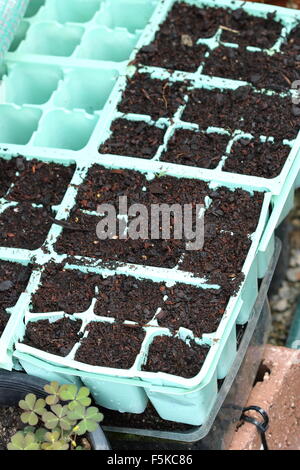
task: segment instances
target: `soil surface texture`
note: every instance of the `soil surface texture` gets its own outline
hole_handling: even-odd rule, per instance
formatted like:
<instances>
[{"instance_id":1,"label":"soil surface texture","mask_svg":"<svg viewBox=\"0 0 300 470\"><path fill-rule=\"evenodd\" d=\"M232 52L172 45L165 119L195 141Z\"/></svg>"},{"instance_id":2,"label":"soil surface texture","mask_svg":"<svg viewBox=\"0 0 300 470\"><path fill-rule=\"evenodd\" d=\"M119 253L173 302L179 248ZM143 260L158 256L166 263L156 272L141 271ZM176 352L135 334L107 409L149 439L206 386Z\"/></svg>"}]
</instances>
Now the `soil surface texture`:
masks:
<instances>
[{"instance_id":1,"label":"soil surface texture","mask_svg":"<svg viewBox=\"0 0 300 470\"><path fill-rule=\"evenodd\" d=\"M20 417L22 411L17 407L0 407L0 451L3 451L7 450L7 446L11 440L11 438L17 431L23 427Z\"/></svg>"},{"instance_id":2,"label":"soil surface texture","mask_svg":"<svg viewBox=\"0 0 300 470\"><path fill-rule=\"evenodd\" d=\"M223 93L218 90L196 89L190 92L189 100L182 117L184 121L196 123L203 129L212 126L222 127L231 131L238 129L248 132L255 136L271 136L278 140L287 139L293 140L297 135L300 124L300 107L293 105L289 97L282 97L277 95L269 96L256 92L249 86L244 86L232 91L224 91ZM274 116L280 116L280 119L274 119Z\"/></svg>"},{"instance_id":3,"label":"soil surface texture","mask_svg":"<svg viewBox=\"0 0 300 470\"><path fill-rule=\"evenodd\" d=\"M52 224L52 222L49 216L49 211L40 207L34 207L29 203L25 202L7 209L0 215L0 246L4 247L19 248L33 250L40 248L46 239L48 233ZM53 212L51 217L54 217Z\"/></svg>"},{"instance_id":4,"label":"soil surface texture","mask_svg":"<svg viewBox=\"0 0 300 470\"><path fill-rule=\"evenodd\" d=\"M77 361L93 365L123 369L130 369L134 364L137 355L140 351L141 346L145 336L143 328L118 325L99 322L91 322L86 329L89 332L88 337L83 339L81 345L76 354L75 358Z\"/></svg>"},{"instance_id":5,"label":"soil surface texture","mask_svg":"<svg viewBox=\"0 0 300 470\"><path fill-rule=\"evenodd\" d=\"M75 169L75 165L65 166L53 163L46 163L36 160L27 160L21 156L8 161L0 159L0 196L4 196L13 182L14 185L7 196L8 200L46 205L58 205L62 200L74 173Z\"/></svg>"},{"instance_id":6,"label":"soil surface texture","mask_svg":"<svg viewBox=\"0 0 300 470\"><path fill-rule=\"evenodd\" d=\"M16 303L21 293L25 291L31 272L30 266L24 266L20 264L4 261L0 261L0 288L1 310L2 311L6 308L13 307Z\"/></svg>"},{"instance_id":7,"label":"soil surface texture","mask_svg":"<svg viewBox=\"0 0 300 470\"><path fill-rule=\"evenodd\" d=\"M179 107L184 104L184 98L186 91L186 87L184 83L180 82L173 82L166 80L153 79L149 74L136 72L132 78L128 78L128 83L126 88L122 95L122 99L118 106L118 111L125 113L133 113L152 116L151 117L156 120L163 117L168 118L173 117Z\"/></svg>"},{"instance_id":8,"label":"soil surface texture","mask_svg":"<svg viewBox=\"0 0 300 470\"><path fill-rule=\"evenodd\" d=\"M203 133L180 129L177 129L168 144L167 150L162 154L161 161L210 169L213 169L217 167L223 155L225 154L227 145L229 140L229 136L213 133Z\"/></svg>"},{"instance_id":9,"label":"soil surface texture","mask_svg":"<svg viewBox=\"0 0 300 470\"><path fill-rule=\"evenodd\" d=\"M45 269L41 278L40 286L37 291L32 297L32 306L31 311L34 313L42 313L63 311L68 314L85 312L91 305L92 300L95 296L95 288L101 281L101 276L93 274L87 274L80 271L72 270L66 270L62 265L49 264Z\"/></svg>"},{"instance_id":10,"label":"soil surface texture","mask_svg":"<svg viewBox=\"0 0 300 470\"><path fill-rule=\"evenodd\" d=\"M9 319L9 317L6 312L6 308L13 307L16 303L21 293L25 291L31 272L31 268L19 264L2 261L0 261L0 337Z\"/></svg>"},{"instance_id":11,"label":"soil surface texture","mask_svg":"<svg viewBox=\"0 0 300 470\"><path fill-rule=\"evenodd\" d=\"M224 42L234 43L245 46L249 46L261 48L271 48L275 43L279 39L283 25L279 22L274 20L275 14L275 7L274 10L274 14L270 13L267 18L256 17L248 14L241 8L233 11L225 20L222 26L225 26L222 33L221 40Z\"/></svg>"},{"instance_id":12,"label":"soil surface texture","mask_svg":"<svg viewBox=\"0 0 300 470\"><path fill-rule=\"evenodd\" d=\"M99 149L99 153L104 154L113 154L125 156L130 156L150 159L154 157L160 145L162 145L165 132L164 130L149 124L143 121L131 121L124 119L118 119L112 123L111 129L112 133L110 138L104 142Z\"/></svg>"},{"instance_id":13,"label":"soil surface texture","mask_svg":"<svg viewBox=\"0 0 300 470\"><path fill-rule=\"evenodd\" d=\"M195 336L201 337L203 333L213 333L217 328L221 320L229 299L229 296L220 289L200 289L195 287L182 284L177 284L175 287L169 288L167 292L168 298L165 302L161 311L156 317L160 326L169 328L175 332L181 327L192 330Z\"/></svg>"},{"instance_id":14,"label":"soil surface texture","mask_svg":"<svg viewBox=\"0 0 300 470\"><path fill-rule=\"evenodd\" d=\"M127 196L129 205L140 202L142 188L146 183L146 178L144 174L130 170L111 170L99 165L94 164L89 170L86 178L83 183L79 188L78 194L76 200L78 208L86 210L96 211L99 204L110 204L117 206L119 196Z\"/></svg>"},{"instance_id":15,"label":"soil surface texture","mask_svg":"<svg viewBox=\"0 0 300 470\"><path fill-rule=\"evenodd\" d=\"M271 56L260 52L252 52L248 51L244 48L229 48L222 46L211 52L210 56L206 61L203 73L207 75L227 78L231 79L247 81L257 88L264 88L274 90L278 92L289 91L292 83L300 78L300 71L295 57L279 53Z\"/></svg>"},{"instance_id":16,"label":"soil surface texture","mask_svg":"<svg viewBox=\"0 0 300 470\"><path fill-rule=\"evenodd\" d=\"M143 325L150 321L154 316L159 307L162 307L164 295L166 294L166 288L162 283L158 283L148 280L139 280L132 277L120 276L114 276L102 280L98 285L99 293L97 296L98 301L95 307L95 313L100 316L115 318L118 321L133 321Z\"/></svg>"},{"instance_id":17,"label":"soil surface texture","mask_svg":"<svg viewBox=\"0 0 300 470\"><path fill-rule=\"evenodd\" d=\"M197 44L197 40L213 37L220 28L222 30L221 41L238 44L242 46L252 46L262 48L271 48L280 36L282 24L274 20L272 13L266 18L253 17L240 9L233 11L220 8L201 8L183 3L176 3L155 35L154 40L148 45L141 48L136 57L134 63L150 66L161 67L172 70L180 70L188 72L195 72L203 60L208 49L205 45Z\"/></svg>"},{"instance_id":18,"label":"soil surface texture","mask_svg":"<svg viewBox=\"0 0 300 470\"><path fill-rule=\"evenodd\" d=\"M284 52L287 52L292 54L298 56L300 52L300 26L296 26L290 33L285 43L281 48ZM300 58L296 59L299 60L299 59Z\"/></svg>"},{"instance_id":19,"label":"soil surface texture","mask_svg":"<svg viewBox=\"0 0 300 470\"><path fill-rule=\"evenodd\" d=\"M258 139L247 139L243 138L238 140L232 147L230 154L225 163L223 170L229 172L267 178L274 178L280 174L291 150L290 146L285 146L280 143L275 143L267 142L263 143Z\"/></svg>"},{"instance_id":20,"label":"soil surface texture","mask_svg":"<svg viewBox=\"0 0 300 470\"><path fill-rule=\"evenodd\" d=\"M147 363L143 366L143 370L150 372L162 372L186 378L191 378L197 375L201 369L210 348L197 345L195 342L191 341L189 345L180 339L175 337L163 336L156 336L151 344L149 349Z\"/></svg>"},{"instance_id":21,"label":"soil surface texture","mask_svg":"<svg viewBox=\"0 0 300 470\"><path fill-rule=\"evenodd\" d=\"M73 321L65 317L52 323L47 320L42 320L35 322L28 322L23 343L46 352L60 356L67 356L80 338L78 334L81 327L81 321L77 320Z\"/></svg>"}]
</instances>

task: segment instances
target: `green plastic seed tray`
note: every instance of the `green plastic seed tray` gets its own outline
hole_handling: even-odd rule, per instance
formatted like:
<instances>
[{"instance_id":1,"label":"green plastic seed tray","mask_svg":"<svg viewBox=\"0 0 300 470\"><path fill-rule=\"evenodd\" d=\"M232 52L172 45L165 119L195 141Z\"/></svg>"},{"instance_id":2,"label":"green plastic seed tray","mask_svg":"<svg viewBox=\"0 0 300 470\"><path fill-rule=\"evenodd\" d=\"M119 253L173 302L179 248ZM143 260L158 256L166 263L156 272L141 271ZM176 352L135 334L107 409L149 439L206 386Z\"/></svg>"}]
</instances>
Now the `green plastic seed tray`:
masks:
<instances>
[{"instance_id":1,"label":"green plastic seed tray","mask_svg":"<svg viewBox=\"0 0 300 470\"><path fill-rule=\"evenodd\" d=\"M242 188L249 192L266 191L258 225L251 237L251 246L242 270L245 277L236 296L231 297L217 331L196 339L210 347L207 357L198 375L190 380L168 374L143 372L141 368L154 330L158 333L168 332L154 324L145 326L146 337L133 367L128 370L91 366L74 360L77 344L66 358L41 351L22 343L27 323L42 318L55 320L64 316L64 312L33 315L30 309L32 295L39 288L41 271L49 262L58 263L67 260L67 255L58 255L53 247L64 229L56 223L52 225L42 246L35 250L0 247L0 259L24 264L34 262L35 266L26 291L20 298L16 306L10 309L10 319L0 341L0 363L3 368L17 367L16 360L29 373L50 380L81 381L90 387L98 403L109 408L125 412L143 413L149 399L164 419L199 425L204 423L217 395L217 380L225 377L236 355L236 325L247 322L258 292L258 278L263 276L274 251L274 229L285 214L298 179L300 168L299 135L293 140L281 139L290 152L280 174L273 179L233 174L222 170L234 141L252 136L237 129L231 134L223 127L200 127L196 123L183 121L183 116L193 90L197 89L236 90L246 82L202 75L203 62L195 73L180 71L171 72L157 67L141 67L140 72L161 80L169 79L172 85L188 83L186 94L171 117L155 120L148 115L121 112L117 109L129 79L134 75L137 66L131 64L140 48L151 43L160 23L164 20L174 1L122 0L89 0L84 2L79 0L65 1L48 0L44 1L31 1L23 21L7 56L0 89L2 121L0 128L0 153L6 160L20 154L26 158L66 165L76 164L76 171L61 203L51 208L57 220L64 222L75 205L79 186L83 183L90 168L96 163L112 169L127 169L146 173L148 180L158 174L208 181L210 189L225 186L231 189ZM162 162L162 157L177 129L221 134L228 139L226 149L217 167L211 170L193 166ZM131 122L151 124L164 131L164 139L152 159L107 153L100 154L98 150L110 136L112 122L120 117ZM167 283L184 283L202 289L216 289L219 285L210 285L207 280L179 270L132 264L116 263L114 267L107 267L98 259L75 257L72 262L68 261L67 269L91 272L108 277L117 274ZM214 2L207 0L187 3L199 6L243 8L252 15L265 17L274 11L274 7L236 2ZM276 19L282 21L283 29L275 44L268 52L279 50L287 35L296 24L299 12L277 8ZM71 316L83 320L82 333L92 319L109 323L107 318L94 317L93 302L88 311ZM10 202L5 195L0 201L0 215L9 207L18 208L18 203ZM205 41L210 50L216 49L222 32L218 31L214 37ZM260 140L272 142L272 137L261 134ZM262 94L273 96L271 90L262 90ZM291 99L291 95L285 92L285 99Z\"/></svg>"},{"instance_id":2,"label":"green plastic seed tray","mask_svg":"<svg viewBox=\"0 0 300 470\"><path fill-rule=\"evenodd\" d=\"M257 254L260 240L269 217L270 193L265 193L261 213L256 231L251 236L251 244L247 258L242 269L245 276L237 295L231 298L216 332L204 335L196 341L210 345L210 351L198 375L190 380L168 374L144 372L140 369L145 360L154 329L158 334L169 331L158 326L154 318L157 312L153 312L153 319L145 329L147 333L139 355L133 367L129 370L115 369L90 365L78 362L74 358L79 342L67 357L61 357L41 351L21 342L28 322L44 319L56 320L64 316L64 312L54 312L46 314L35 314L31 312L31 297L38 289L41 284L41 269L34 270L27 288L15 308L11 309L11 317L0 343L1 353L1 366L10 370L13 364L12 354L14 348L19 353L23 353L29 357L40 359L44 364L48 375L54 379L57 375L51 375L54 366L62 367L68 375L79 378L91 388L99 404L122 411L143 412L149 398L161 414L161 401L165 399L165 393L169 387L177 403L179 394L181 406L172 413L172 406L165 413L170 419L195 423L203 420L217 392L217 380L225 377L236 355L236 324L245 323L250 315L258 290L258 258ZM57 254L54 248L56 241L64 229L61 225L53 224L42 247L34 251L11 248L0 248L0 258L4 260L12 260L16 262L33 261L43 268L49 262L60 263L69 260L64 269L92 272L107 277L117 274L129 275L141 279L150 279L156 282L164 282L170 285L178 282L196 286L200 289L217 289L218 285L210 284L204 279L183 271L135 264L116 263L113 269L102 264L100 260L79 256L75 257L72 265L70 256ZM84 181L89 167L93 162L83 168L77 168L60 206L54 208L57 219L63 221L74 206L79 188ZM111 323L115 320L94 315L95 298L87 311L69 317L73 319L82 319L82 333L91 320ZM188 415L183 411L187 403L186 399L195 404L190 409L201 407L197 416L192 413ZM14 204L17 208L19 203L12 203L3 198L1 207L3 212L8 204ZM211 182L210 187L217 191L218 184ZM184 337L187 333L184 329L180 334ZM20 364L27 370L26 362ZM84 373L91 374L87 380ZM155 176L147 173L148 179ZM270 247L269 252L271 257L273 251ZM39 368L34 374L40 375ZM230 189L234 190L235 186L229 185ZM188 335L194 336L189 330ZM132 399L128 400L129 392ZM201 399L197 406L200 393Z\"/></svg>"}]
</instances>

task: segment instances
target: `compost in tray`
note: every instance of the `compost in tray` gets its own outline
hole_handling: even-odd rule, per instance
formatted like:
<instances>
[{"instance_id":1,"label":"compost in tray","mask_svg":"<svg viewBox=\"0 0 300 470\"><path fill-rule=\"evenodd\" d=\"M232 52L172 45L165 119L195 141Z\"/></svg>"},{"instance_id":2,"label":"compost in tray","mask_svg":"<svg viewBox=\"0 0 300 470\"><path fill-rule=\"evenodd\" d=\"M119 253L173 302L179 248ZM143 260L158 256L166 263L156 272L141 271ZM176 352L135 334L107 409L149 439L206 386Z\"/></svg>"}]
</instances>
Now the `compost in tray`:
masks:
<instances>
[{"instance_id":1,"label":"compost in tray","mask_svg":"<svg viewBox=\"0 0 300 470\"><path fill-rule=\"evenodd\" d=\"M78 341L79 339L79 333L82 323L78 320L72 320L66 317L64 317L56 321L50 322L47 320L33 321L28 323L26 328L25 337L23 340L24 343L32 347L43 350L49 353L59 356L67 356Z\"/></svg>"},{"instance_id":2,"label":"compost in tray","mask_svg":"<svg viewBox=\"0 0 300 470\"><path fill-rule=\"evenodd\" d=\"M59 164L42 162L35 159L30 161L20 157L9 160L0 160L1 182L3 177L4 188L2 183L0 186L2 190L6 187L5 193L3 192L2 197L6 195L6 198L11 201L26 202L45 205L56 205L60 204L71 180L75 169L75 165L65 166Z\"/></svg>"},{"instance_id":3,"label":"compost in tray","mask_svg":"<svg viewBox=\"0 0 300 470\"><path fill-rule=\"evenodd\" d=\"M295 57L279 53L272 55L260 52L251 52L244 48L231 48L220 46L212 52L207 60L203 69L203 73L210 76L214 76L237 80L247 81L257 88L264 88L280 92L289 91L292 83L300 78L300 72L297 66L297 62Z\"/></svg>"},{"instance_id":4,"label":"compost in tray","mask_svg":"<svg viewBox=\"0 0 300 470\"><path fill-rule=\"evenodd\" d=\"M77 208L72 211L67 223L79 230L63 229L62 233L55 244L55 248L58 253L63 254L100 258L106 261L120 261L162 267L173 268L179 264L179 269L187 270L202 276L211 276L214 271L220 272L229 271L233 278L240 272L251 243L248 237L256 228L262 204L262 195L258 193L251 197L247 192L240 190L233 192L223 187L211 192L203 181L188 179L180 179L164 176L145 182L143 187L136 188L134 194L137 200L148 208L149 215L151 204L189 204L203 204L206 196L212 196L212 207L208 208L205 221L210 229L207 233L203 251L190 252L186 247L187 239L168 239L152 240L149 233L148 238L135 240L125 236L124 240L117 236L113 239L99 240L96 233L95 228L99 220L99 216L88 214ZM105 194L100 193L99 202L107 202ZM93 194L98 190L89 185L87 190ZM220 232L222 230L242 232L234 234ZM96 173L103 170L94 166L92 171ZM111 200L118 206L118 196ZM170 218L170 224L174 229L174 219ZM119 194L118 188L116 184L115 195ZM89 182L91 177L91 172L88 177ZM84 181L84 188L88 185ZM82 196L79 192L80 201Z\"/></svg>"},{"instance_id":5,"label":"compost in tray","mask_svg":"<svg viewBox=\"0 0 300 470\"><path fill-rule=\"evenodd\" d=\"M121 369L130 369L134 364L141 347L143 341L145 337L145 331L139 327L128 326L109 324L98 322L92 322L87 326L88 336L82 340L81 345L77 351L75 357L77 361L97 366L103 366Z\"/></svg>"},{"instance_id":6,"label":"compost in tray","mask_svg":"<svg viewBox=\"0 0 300 470\"><path fill-rule=\"evenodd\" d=\"M247 174L255 176L260 175L266 178L272 178L276 176L280 173L289 154L290 150L290 146L285 146L279 142L263 142L259 139L249 139L244 138L237 140L233 146L224 166L224 171Z\"/></svg>"},{"instance_id":7,"label":"compost in tray","mask_svg":"<svg viewBox=\"0 0 300 470\"><path fill-rule=\"evenodd\" d=\"M0 337L3 332L6 325L9 319L9 316L5 309L12 307L16 304L19 297L21 293L25 290L31 273L31 267L21 265L14 263L4 261L0 261Z\"/></svg>"},{"instance_id":8,"label":"compost in tray","mask_svg":"<svg viewBox=\"0 0 300 470\"><path fill-rule=\"evenodd\" d=\"M172 118L179 106L184 104L184 97L186 90L185 84L180 82L173 82L166 80L152 79L150 74L141 74L138 71L132 78L128 78L127 86L123 94L122 99L118 106L118 110L123 113L133 113L147 115L151 116L155 120L164 117Z\"/></svg>"},{"instance_id":9,"label":"compost in tray","mask_svg":"<svg viewBox=\"0 0 300 470\"><path fill-rule=\"evenodd\" d=\"M160 326L168 328L175 333L181 327L187 328L194 332L196 337L200 337L205 333L211 333L217 330L227 305L230 295L225 289L211 289L199 290L198 288L181 284L177 284L173 287L169 288L166 292L168 296L167 300L162 305L162 309L155 317Z\"/></svg>"},{"instance_id":10,"label":"compost in tray","mask_svg":"<svg viewBox=\"0 0 300 470\"><path fill-rule=\"evenodd\" d=\"M167 336L156 336L150 345L148 352L148 356L142 368L144 370L150 372L162 372L187 378L191 378L197 375L203 364L209 350L209 346L201 346L197 344L192 340L187 343L179 338L174 338Z\"/></svg>"},{"instance_id":11,"label":"compost in tray","mask_svg":"<svg viewBox=\"0 0 300 470\"><path fill-rule=\"evenodd\" d=\"M160 159L162 161L178 164L198 167L212 169L217 167L221 160L222 156L226 153L226 149L229 141L229 136L216 133L205 133L182 129L177 129L168 144L167 150L163 154Z\"/></svg>"},{"instance_id":12,"label":"compost in tray","mask_svg":"<svg viewBox=\"0 0 300 470\"><path fill-rule=\"evenodd\" d=\"M148 124L143 121L132 121L121 119L116 119L113 123L110 129L112 133L111 137L99 148L99 153L109 153L113 154L134 156L149 159L154 157L160 145L162 145L165 132L163 129Z\"/></svg>"},{"instance_id":13,"label":"compost in tray","mask_svg":"<svg viewBox=\"0 0 300 470\"><path fill-rule=\"evenodd\" d=\"M95 287L98 281L98 276L81 272L76 270L66 270L62 264L49 263L44 269L41 278L39 289L32 295L31 304L31 313L42 313L62 311L68 314L79 313L86 311L90 306L95 293Z\"/></svg>"}]
</instances>

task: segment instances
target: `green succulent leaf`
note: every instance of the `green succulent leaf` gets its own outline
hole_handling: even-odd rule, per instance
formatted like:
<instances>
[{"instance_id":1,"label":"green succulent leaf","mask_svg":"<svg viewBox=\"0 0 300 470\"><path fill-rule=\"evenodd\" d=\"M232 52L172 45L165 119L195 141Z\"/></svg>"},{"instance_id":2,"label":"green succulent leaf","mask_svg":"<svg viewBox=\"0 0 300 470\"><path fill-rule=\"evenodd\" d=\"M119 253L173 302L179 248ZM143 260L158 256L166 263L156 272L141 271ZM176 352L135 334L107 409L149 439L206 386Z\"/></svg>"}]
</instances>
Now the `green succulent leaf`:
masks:
<instances>
[{"instance_id":1,"label":"green succulent leaf","mask_svg":"<svg viewBox=\"0 0 300 470\"><path fill-rule=\"evenodd\" d=\"M46 411L43 415L42 418L45 424L46 428L52 430L59 426L63 430L70 430L75 423L69 418L68 413L69 411L67 406L63 406L58 404L51 406L51 411L49 412Z\"/></svg>"},{"instance_id":2,"label":"green succulent leaf","mask_svg":"<svg viewBox=\"0 0 300 470\"><path fill-rule=\"evenodd\" d=\"M44 389L48 395L46 398L46 403L49 405L53 405L57 404L60 400L60 391L61 387L59 383L55 381L51 382L51 383L44 386Z\"/></svg>"},{"instance_id":3,"label":"green succulent leaf","mask_svg":"<svg viewBox=\"0 0 300 470\"><path fill-rule=\"evenodd\" d=\"M24 413L21 414L21 419L24 424L28 423L31 426L35 426L38 422L40 417L44 412L46 403L44 399L39 399L33 394L28 394L25 399L20 401L19 404L20 408L24 410Z\"/></svg>"},{"instance_id":4,"label":"green succulent leaf","mask_svg":"<svg viewBox=\"0 0 300 470\"><path fill-rule=\"evenodd\" d=\"M96 407L92 407L86 408L82 406L77 406L74 410L70 410L68 414L69 418L73 420L78 420L77 424L73 430L79 435L83 435L87 432L92 432L96 430L99 422L103 421L103 416Z\"/></svg>"},{"instance_id":5,"label":"green succulent leaf","mask_svg":"<svg viewBox=\"0 0 300 470\"><path fill-rule=\"evenodd\" d=\"M33 433L29 433L25 434L22 432L17 432L12 438L10 443L8 444L7 449L10 450L17 450L28 451L39 450L40 446L38 442L36 442L35 436Z\"/></svg>"}]
</instances>

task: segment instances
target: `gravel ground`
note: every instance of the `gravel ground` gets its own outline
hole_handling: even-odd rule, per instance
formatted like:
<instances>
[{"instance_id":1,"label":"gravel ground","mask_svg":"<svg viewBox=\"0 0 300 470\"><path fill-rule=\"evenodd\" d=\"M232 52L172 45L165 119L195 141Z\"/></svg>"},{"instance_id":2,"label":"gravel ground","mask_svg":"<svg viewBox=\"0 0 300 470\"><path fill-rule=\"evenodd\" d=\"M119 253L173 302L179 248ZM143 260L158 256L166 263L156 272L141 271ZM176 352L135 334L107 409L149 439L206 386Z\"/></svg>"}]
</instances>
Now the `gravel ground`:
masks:
<instances>
[{"instance_id":1,"label":"gravel ground","mask_svg":"<svg viewBox=\"0 0 300 470\"><path fill-rule=\"evenodd\" d=\"M271 296L270 301L273 319L272 330L269 339L269 343L275 345L284 346L286 342L294 312L297 304L300 299L300 191L296 191L295 206L289 217L290 226L289 230L290 248L289 266L286 272L286 276L278 290Z\"/></svg>"}]
</instances>

